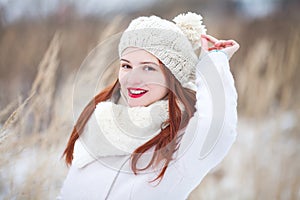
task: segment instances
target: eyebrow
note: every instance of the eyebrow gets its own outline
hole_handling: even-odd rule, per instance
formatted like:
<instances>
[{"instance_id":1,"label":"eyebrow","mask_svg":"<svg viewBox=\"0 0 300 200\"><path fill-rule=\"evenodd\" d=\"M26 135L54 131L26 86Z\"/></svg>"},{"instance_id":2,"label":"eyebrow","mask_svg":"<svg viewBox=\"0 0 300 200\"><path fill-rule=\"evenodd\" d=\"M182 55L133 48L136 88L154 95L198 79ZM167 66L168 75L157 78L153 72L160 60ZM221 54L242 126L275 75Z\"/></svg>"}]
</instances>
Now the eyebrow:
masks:
<instances>
[{"instance_id":1,"label":"eyebrow","mask_svg":"<svg viewBox=\"0 0 300 200\"><path fill-rule=\"evenodd\" d=\"M140 64L153 64L157 66L159 66L157 63L149 61L144 61L146 62L140 62ZM122 58L121 57L120 61L124 61L130 63L132 63L130 61Z\"/></svg>"}]
</instances>

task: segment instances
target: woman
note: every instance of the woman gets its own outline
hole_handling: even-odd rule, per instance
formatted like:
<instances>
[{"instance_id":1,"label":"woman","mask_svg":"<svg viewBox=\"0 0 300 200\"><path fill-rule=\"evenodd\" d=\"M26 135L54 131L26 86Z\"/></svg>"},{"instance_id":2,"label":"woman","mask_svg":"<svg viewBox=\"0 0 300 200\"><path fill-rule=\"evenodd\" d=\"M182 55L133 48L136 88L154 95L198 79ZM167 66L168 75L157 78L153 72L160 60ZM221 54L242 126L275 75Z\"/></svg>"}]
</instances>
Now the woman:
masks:
<instances>
[{"instance_id":1,"label":"woman","mask_svg":"<svg viewBox=\"0 0 300 200\"><path fill-rule=\"evenodd\" d=\"M175 23L154 16L148 17L140 17L132 21L121 37L119 45L120 65L118 81L105 89L91 100L80 116L74 128L64 153L67 162L71 167L61 192L60 199L186 199L191 191L200 183L204 176L224 158L235 140L237 118L236 114L237 96L232 76L229 69L228 60L240 46L234 40L218 40L206 34L200 15L189 13L185 15L180 15L174 19ZM200 58L196 55L202 45ZM207 43L213 43L210 48Z\"/></svg>"}]
</instances>

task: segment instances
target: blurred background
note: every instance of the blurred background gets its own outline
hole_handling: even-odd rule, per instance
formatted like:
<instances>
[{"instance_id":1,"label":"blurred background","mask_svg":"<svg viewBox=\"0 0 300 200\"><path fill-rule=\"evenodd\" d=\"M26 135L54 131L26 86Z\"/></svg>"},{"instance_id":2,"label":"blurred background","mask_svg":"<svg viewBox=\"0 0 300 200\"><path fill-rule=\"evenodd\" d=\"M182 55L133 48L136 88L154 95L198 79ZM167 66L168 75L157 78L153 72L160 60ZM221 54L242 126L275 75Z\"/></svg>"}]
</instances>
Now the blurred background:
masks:
<instances>
[{"instance_id":1,"label":"blurred background","mask_svg":"<svg viewBox=\"0 0 300 200\"><path fill-rule=\"evenodd\" d=\"M257 199L300 199L300 92L299 88L300 82L300 2L296 0L148 0L141 1L135 0L112 0L108 1L100 0L0 0L0 175L0 199L54 199L58 194L68 170L61 157L75 120L73 113L73 88L77 73L81 64L92 49L110 36L125 29L133 18L143 15L157 15L170 20L179 14L189 11L199 13L203 16L209 34L222 39L234 39L240 43L241 47L230 62L239 96L238 103L239 120L237 141L224 161L208 175L190 196L189 200L244 199L248 200ZM112 76L106 76L104 85L111 81ZM87 83L91 72L84 72ZM85 89L81 87L80 92L84 93ZM82 103L87 104L86 100L82 98Z\"/></svg>"}]
</instances>

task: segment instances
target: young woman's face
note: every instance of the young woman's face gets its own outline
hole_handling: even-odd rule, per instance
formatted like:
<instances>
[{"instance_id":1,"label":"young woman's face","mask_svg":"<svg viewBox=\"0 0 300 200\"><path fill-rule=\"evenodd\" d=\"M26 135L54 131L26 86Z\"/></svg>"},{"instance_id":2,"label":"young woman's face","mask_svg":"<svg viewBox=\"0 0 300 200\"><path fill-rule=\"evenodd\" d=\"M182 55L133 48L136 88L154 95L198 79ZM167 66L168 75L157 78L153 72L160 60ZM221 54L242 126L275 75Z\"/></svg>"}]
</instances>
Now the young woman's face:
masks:
<instances>
[{"instance_id":1,"label":"young woman's face","mask_svg":"<svg viewBox=\"0 0 300 200\"><path fill-rule=\"evenodd\" d=\"M121 87L121 91L130 107L141 106L147 106L165 97L168 91L167 86L166 79L161 68L162 67L159 61L156 57L144 50L137 48L127 48L123 53L120 60L119 79Z\"/></svg>"}]
</instances>

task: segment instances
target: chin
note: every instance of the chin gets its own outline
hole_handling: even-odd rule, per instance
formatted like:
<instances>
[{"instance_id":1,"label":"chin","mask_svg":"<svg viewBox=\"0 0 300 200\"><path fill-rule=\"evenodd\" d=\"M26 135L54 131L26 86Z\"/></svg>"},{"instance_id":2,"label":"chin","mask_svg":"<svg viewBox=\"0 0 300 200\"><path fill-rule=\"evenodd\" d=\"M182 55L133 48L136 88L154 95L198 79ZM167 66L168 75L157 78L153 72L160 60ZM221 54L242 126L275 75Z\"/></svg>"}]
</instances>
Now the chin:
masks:
<instances>
[{"instance_id":1,"label":"chin","mask_svg":"<svg viewBox=\"0 0 300 200\"><path fill-rule=\"evenodd\" d=\"M137 106L142 107L148 106L142 103L128 103L129 107L139 107Z\"/></svg>"},{"instance_id":2,"label":"chin","mask_svg":"<svg viewBox=\"0 0 300 200\"><path fill-rule=\"evenodd\" d=\"M145 107L152 104L154 102L143 102L139 101L141 102L137 101L129 101L128 103L129 107L136 107L140 106L141 107Z\"/></svg>"}]
</instances>

